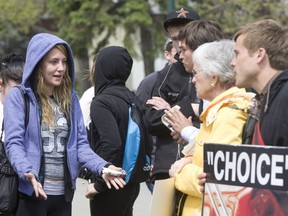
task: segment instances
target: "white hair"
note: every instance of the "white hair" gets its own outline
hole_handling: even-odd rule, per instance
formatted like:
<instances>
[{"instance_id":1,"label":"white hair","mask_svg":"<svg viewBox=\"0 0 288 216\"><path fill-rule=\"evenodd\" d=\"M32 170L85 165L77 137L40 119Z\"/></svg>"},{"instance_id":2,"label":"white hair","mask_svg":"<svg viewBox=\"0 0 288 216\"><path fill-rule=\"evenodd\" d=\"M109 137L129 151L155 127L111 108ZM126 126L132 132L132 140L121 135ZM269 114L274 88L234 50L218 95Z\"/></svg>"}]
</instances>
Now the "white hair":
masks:
<instances>
[{"instance_id":1,"label":"white hair","mask_svg":"<svg viewBox=\"0 0 288 216\"><path fill-rule=\"evenodd\" d=\"M234 56L234 44L235 44L232 40L224 39L223 40L211 42L203 44L196 49L193 53L193 62L197 64L201 69L203 73L209 76L217 76L219 79L221 85L228 88L235 84L235 72L230 64Z\"/></svg>"}]
</instances>

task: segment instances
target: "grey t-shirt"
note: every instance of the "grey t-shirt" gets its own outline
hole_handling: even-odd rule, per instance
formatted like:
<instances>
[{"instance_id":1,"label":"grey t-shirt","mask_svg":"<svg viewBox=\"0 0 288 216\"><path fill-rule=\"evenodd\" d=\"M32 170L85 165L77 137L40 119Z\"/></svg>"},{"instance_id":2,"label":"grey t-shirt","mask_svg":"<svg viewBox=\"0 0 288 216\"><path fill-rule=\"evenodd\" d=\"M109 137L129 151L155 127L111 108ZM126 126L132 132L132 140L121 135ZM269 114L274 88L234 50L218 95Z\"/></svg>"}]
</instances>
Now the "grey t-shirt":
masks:
<instances>
[{"instance_id":1,"label":"grey t-shirt","mask_svg":"<svg viewBox=\"0 0 288 216\"><path fill-rule=\"evenodd\" d=\"M44 186L44 191L49 195L48 188L49 188L58 193L60 189L64 191L64 187L62 189L62 186L56 190L55 186L55 182L53 187L49 187L49 183L52 179L52 181L61 182L61 180L64 186L64 156L65 146L67 142L68 134L68 127L67 120L64 114L60 109L60 108L56 102L55 99L51 98L51 103L53 107L55 117L54 122L54 126L50 126L46 124L46 123L42 121L41 132L43 148L44 156L44 171L45 175ZM51 191L54 196L56 194Z\"/></svg>"}]
</instances>

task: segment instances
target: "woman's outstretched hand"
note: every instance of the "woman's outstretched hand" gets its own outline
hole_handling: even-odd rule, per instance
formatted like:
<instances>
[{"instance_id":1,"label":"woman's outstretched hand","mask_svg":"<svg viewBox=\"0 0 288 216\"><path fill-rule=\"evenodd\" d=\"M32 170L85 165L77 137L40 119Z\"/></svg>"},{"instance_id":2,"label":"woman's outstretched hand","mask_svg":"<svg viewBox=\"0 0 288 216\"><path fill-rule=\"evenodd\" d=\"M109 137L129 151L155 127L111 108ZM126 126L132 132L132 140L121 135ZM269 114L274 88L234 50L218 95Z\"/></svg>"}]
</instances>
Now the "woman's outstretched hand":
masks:
<instances>
[{"instance_id":1,"label":"woman's outstretched hand","mask_svg":"<svg viewBox=\"0 0 288 216\"><path fill-rule=\"evenodd\" d=\"M47 196L42 187L41 183L37 181L35 176L33 175L35 174L29 173L24 173L24 175L27 179L32 185L34 189L35 195L37 197L41 196L44 200L47 200Z\"/></svg>"},{"instance_id":2,"label":"woman's outstretched hand","mask_svg":"<svg viewBox=\"0 0 288 216\"><path fill-rule=\"evenodd\" d=\"M116 176L112 174L107 173L103 173L102 176L108 188L111 189L111 183L115 189L118 190L121 188L123 188L126 184L123 178L127 175L125 174L127 173L123 172L122 168L117 167L113 165L110 165L108 168L112 170L113 170L123 173L120 175Z\"/></svg>"}]
</instances>

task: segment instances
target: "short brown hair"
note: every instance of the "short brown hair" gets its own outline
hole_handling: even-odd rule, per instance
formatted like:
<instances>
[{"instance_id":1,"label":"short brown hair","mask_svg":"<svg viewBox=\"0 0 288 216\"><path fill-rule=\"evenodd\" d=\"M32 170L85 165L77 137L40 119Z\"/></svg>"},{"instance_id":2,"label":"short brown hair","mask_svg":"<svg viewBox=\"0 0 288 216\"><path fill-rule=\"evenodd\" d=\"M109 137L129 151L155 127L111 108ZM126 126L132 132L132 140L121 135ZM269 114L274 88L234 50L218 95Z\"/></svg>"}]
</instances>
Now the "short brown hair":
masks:
<instances>
[{"instance_id":1,"label":"short brown hair","mask_svg":"<svg viewBox=\"0 0 288 216\"><path fill-rule=\"evenodd\" d=\"M270 19L266 19L247 24L242 27L235 33L234 38L235 42L240 35L245 35L243 45L247 48L249 53L252 53L261 48L265 49L268 56L271 67L277 70L283 70L288 68L288 39L286 31L281 27L279 23L274 20Z\"/></svg>"},{"instance_id":2,"label":"short brown hair","mask_svg":"<svg viewBox=\"0 0 288 216\"><path fill-rule=\"evenodd\" d=\"M194 51L195 50L201 45L208 42L211 42L220 40L224 38L224 33L219 24L218 25L215 21L207 20L195 20L197 21L190 22L183 28L180 31L178 36L178 40L183 41L185 41L187 45L190 49Z\"/></svg>"}]
</instances>

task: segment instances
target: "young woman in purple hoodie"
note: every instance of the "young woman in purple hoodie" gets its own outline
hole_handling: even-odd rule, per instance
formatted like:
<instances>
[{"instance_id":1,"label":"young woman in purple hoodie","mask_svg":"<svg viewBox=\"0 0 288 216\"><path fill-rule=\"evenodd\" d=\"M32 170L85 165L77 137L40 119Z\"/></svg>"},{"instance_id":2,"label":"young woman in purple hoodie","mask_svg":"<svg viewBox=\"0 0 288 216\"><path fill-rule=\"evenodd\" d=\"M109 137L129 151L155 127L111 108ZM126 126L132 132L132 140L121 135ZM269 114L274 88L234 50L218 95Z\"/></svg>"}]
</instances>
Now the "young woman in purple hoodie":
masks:
<instances>
[{"instance_id":1,"label":"young woman in purple hoodie","mask_svg":"<svg viewBox=\"0 0 288 216\"><path fill-rule=\"evenodd\" d=\"M74 88L74 66L72 50L68 43L56 36L45 33L39 33L32 38L28 46L22 81L20 88L29 98L29 120L26 128L25 123L25 104L21 91L17 88L12 89L7 96L4 109L5 121L4 125L5 133L5 147L7 155L19 177L19 204L17 212L17 216L71 216L71 207L78 171L79 163L96 174L101 175L110 189L112 184L116 189L124 187L125 183L122 178L102 173L103 168L108 167L120 171L121 169L114 166L95 154L89 145L77 94Z\"/></svg>"}]
</instances>

